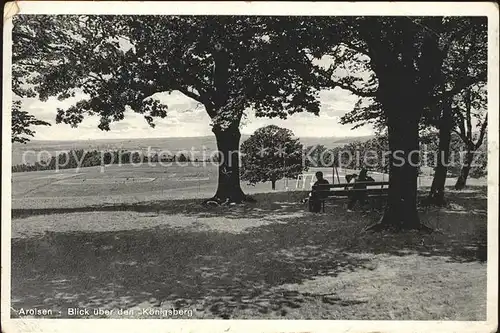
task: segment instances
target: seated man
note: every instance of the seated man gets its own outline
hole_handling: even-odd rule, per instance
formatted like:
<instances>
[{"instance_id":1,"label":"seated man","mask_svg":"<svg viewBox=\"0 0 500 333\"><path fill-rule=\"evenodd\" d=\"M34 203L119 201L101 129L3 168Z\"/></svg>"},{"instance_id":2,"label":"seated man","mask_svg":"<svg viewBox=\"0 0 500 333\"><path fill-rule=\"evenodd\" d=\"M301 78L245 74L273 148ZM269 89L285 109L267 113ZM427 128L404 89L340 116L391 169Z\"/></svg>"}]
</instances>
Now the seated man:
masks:
<instances>
[{"instance_id":1,"label":"seated man","mask_svg":"<svg viewBox=\"0 0 500 333\"><path fill-rule=\"evenodd\" d=\"M358 175L356 174L349 174L345 176L347 183L350 183L352 179L353 180L354 178L354 180L356 179Z\"/></svg>"},{"instance_id":2,"label":"seated man","mask_svg":"<svg viewBox=\"0 0 500 333\"><path fill-rule=\"evenodd\" d=\"M359 176L355 178L355 186L354 184L353 189L367 189L366 184L356 184L357 183L369 182L373 182L374 180L373 178L367 175L367 171L364 167L360 172ZM359 201L361 205L364 205L366 197L366 193L360 192L356 192L351 195L350 198L347 209L348 212L352 212L352 209L356 203L357 202Z\"/></svg>"},{"instance_id":3,"label":"seated man","mask_svg":"<svg viewBox=\"0 0 500 333\"><path fill-rule=\"evenodd\" d=\"M355 181L358 176L357 174L349 174L345 176L345 178L348 184L349 182L350 184L351 180L354 180ZM348 188L350 187L346 185L344 188L346 190L350 189Z\"/></svg>"},{"instance_id":4,"label":"seated man","mask_svg":"<svg viewBox=\"0 0 500 333\"><path fill-rule=\"evenodd\" d=\"M325 196L325 194L319 194L319 195L315 197L311 197L309 201L309 210L312 212L320 212L321 210L321 201ZM313 185L313 186L320 185L328 185L329 183L325 178L324 180L323 174L321 171L317 171L315 175L317 180Z\"/></svg>"}]
</instances>

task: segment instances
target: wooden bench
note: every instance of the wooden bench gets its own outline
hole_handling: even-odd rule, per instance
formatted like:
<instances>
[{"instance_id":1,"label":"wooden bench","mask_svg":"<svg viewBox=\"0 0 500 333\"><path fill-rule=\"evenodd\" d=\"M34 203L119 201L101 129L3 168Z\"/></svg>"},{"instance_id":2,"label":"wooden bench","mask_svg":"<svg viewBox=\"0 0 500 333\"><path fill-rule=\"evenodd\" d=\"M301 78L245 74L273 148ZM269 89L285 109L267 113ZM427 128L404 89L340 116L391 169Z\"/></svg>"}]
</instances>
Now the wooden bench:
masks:
<instances>
[{"instance_id":1,"label":"wooden bench","mask_svg":"<svg viewBox=\"0 0 500 333\"><path fill-rule=\"evenodd\" d=\"M355 193L365 193L368 198L375 198L386 197L388 193L389 182L375 182L372 181L368 182L358 182L335 184L322 184L313 186L309 199L309 211L312 211L312 202L321 202L321 208L324 213L325 210L325 200L332 198L341 198L349 197ZM359 189L355 189L354 186L366 186L366 188Z\"/></svg>"}]
</instances>

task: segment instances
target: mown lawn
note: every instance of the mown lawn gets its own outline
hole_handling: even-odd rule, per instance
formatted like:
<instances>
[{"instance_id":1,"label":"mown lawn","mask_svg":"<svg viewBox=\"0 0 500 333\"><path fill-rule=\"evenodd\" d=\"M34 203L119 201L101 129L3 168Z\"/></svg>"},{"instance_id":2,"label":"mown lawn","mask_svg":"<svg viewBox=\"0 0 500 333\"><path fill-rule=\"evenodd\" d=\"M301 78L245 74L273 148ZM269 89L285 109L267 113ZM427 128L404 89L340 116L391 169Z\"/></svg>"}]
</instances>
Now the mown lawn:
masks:
<instances>
[{"instance_id":1,"label":"mown lawn","mask_svg":"<svg viewBox=\"0 0 500 333\"><path fill-rule=\"evenodd\" d=\"M345 202L329 203L326 213L311 214L302 202L303 192L268 193L255 195L258 203L217 208L202 207L197 199L56 210L14 210L12 225L12 315L17 317L19 308L53 308L56 317L68 317L66 308L77 307L136 310L130 316L136 318L153 318L140 312L141 308L166 309L191 309L194 318L370 319L457 320L486 320L486 187L478 187L449 194L450 206L442 209L421 208L421 220L440 231L430 234L408 232L399 234L363 232L363 228L377 220L381 215L377 210L346 212Z\"/></svg>"}]
</instances>

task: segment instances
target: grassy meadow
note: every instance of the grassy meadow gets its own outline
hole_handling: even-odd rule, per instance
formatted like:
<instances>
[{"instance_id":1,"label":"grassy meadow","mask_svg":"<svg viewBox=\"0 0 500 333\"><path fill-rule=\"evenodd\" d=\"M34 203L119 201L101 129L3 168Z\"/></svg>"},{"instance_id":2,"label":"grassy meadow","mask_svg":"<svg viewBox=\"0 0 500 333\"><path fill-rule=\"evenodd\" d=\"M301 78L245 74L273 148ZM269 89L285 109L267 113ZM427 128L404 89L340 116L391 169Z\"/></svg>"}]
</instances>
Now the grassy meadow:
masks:
<instances>
[{"instance_id":1,"label":"grassy meadow","mask_svg":"<svg viewBox=\"0 0 500 333\"><path fill-rule=\"evenodd\" d=\"M421 208L420 215L423 221L439 231L431 234L412 233L392 234L367 233L362 230L380 217L381 212L371 208L358 208L351 214L345 210L345 201L330 202L325 213L317 214L309 213L301 200L305 196L303 191L256 194L257 203L216 208L203 207L198 199L172 200L25 212L18 210L12 216L12 315L17 317L19 308L50 308L55 310L54 317L68 317L67 309L71 307L101 308L111 310L105 317L119 318L118 309L128 309L129 318L153 318L140 309L177 309L192 310L192 318L273 319L470 320L486 320L486 187L475 187L463 192L449 191L449 207L441 209Z\"/></svg>"}]
</instances>

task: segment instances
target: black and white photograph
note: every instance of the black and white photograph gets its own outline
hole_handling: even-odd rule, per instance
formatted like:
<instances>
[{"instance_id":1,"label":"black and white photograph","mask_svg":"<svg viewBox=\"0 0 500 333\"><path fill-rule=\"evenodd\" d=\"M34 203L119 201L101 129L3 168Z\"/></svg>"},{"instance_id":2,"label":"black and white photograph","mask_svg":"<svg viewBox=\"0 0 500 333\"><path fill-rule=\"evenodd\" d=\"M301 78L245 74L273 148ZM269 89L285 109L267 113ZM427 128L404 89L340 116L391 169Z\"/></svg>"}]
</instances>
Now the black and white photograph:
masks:
<instances>
[{"instance_id":1,"label":"black and white photograph","mask_svg":"<svg viewBox=\"0 0 500 333\"><path fill-rule=\"evenodd\" d=\"M491 2L464 3L356 2L71 2L9 2L4 9L2 148L2 332L48 332L106 330L142 331L146 330L215 332L256 330L264 332L427 332L495 332L498 326L498 6Z\"/></svg>"}]
</instances>

